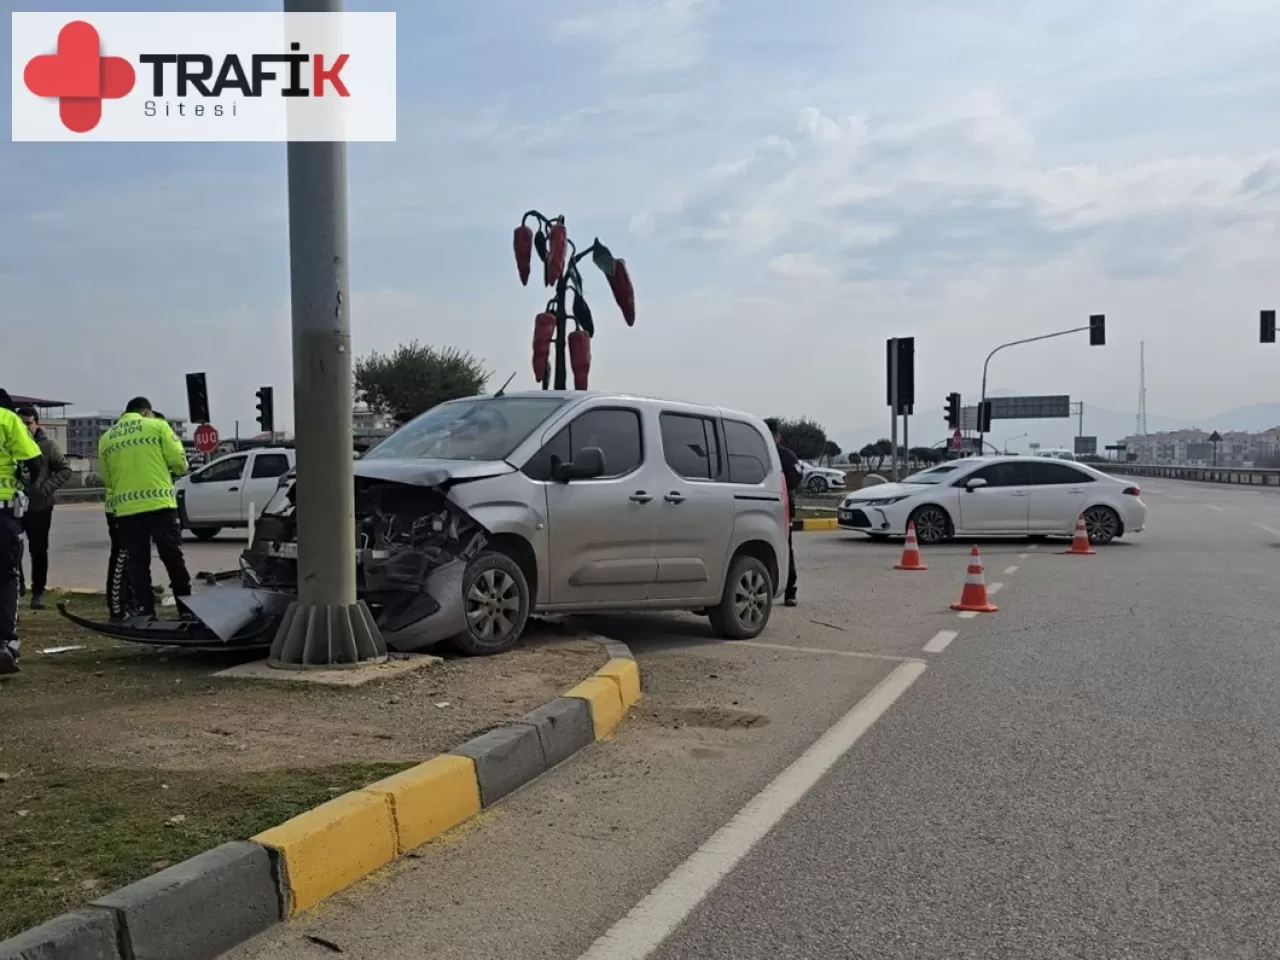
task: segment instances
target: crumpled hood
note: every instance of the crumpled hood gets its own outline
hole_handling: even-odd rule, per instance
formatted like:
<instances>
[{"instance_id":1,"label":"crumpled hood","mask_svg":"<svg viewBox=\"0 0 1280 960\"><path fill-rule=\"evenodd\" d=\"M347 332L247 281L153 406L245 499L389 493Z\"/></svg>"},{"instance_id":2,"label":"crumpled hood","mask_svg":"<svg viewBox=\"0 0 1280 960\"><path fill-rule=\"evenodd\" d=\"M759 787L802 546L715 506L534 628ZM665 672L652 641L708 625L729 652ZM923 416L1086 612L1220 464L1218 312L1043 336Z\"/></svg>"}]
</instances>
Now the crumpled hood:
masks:
<instances>
[{"instance_id":1,"label":"crumpled hood","mask_svg":"<svg viewBox=\"0 0 1280 960\"><path fill-rule=\"evenodd\" d=\"M354 462L355 477L431 487L438 486L447 481L468 481L515 472L515 468L505 461L470 461L415 459L362 459Z\"/></svg>"}]
</instances>

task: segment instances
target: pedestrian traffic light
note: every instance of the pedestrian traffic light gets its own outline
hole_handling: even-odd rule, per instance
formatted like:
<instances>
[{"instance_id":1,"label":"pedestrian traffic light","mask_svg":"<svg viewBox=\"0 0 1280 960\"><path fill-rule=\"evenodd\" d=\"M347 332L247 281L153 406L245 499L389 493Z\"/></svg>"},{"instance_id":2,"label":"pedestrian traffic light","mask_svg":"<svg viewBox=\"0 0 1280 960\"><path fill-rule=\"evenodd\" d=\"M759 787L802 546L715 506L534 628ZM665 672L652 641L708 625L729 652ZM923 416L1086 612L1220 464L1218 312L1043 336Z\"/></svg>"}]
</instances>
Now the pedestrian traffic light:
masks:
<instances>
[{"instance_id":1,"label":"pedestrian traffic light","mask_svg":"<svg viewBox=\"0 0 1280 960\"><path fill-rule=\"evenodd\" d=\"M946 421L949 428L955 429L960 426L961 416L961 394L957 392L951 392L947 398L947 404L945 408L946 414Z\"/></svg>"},{"instance_id":2,"label":"pedestrian traffic light","mask_svg":"<svg viewBox=\"0 0 1280 960\"><path fill-rule=\"evenodd\" d=\"M208 423L211 419L210 414L206 378L206 374L202 372L187 373L186 381L189 409L190 421L197 424Z\"/></svg>"},{"instance_id":3,"label":"pedestrian traffic light","mask_svg":"<svg viewBox=\"0 0 1280 960\"><path fill-rule=\"evenodd\" d=\"M1263 310L1261 313L1261 325L1260 342L1265 343L1276 343L1276 310Z\"/></svg>"},{"instance_id":4,"label":"pedestrian traffic light","mask_svg":"<svg viewBox=\"0 0 1280 960\"><path fill-rule=\"evenodd\" d=\"M255 395L258 399L257 407L258 413L257 420L263 433L274 433L273 388L269 386L259 388Z\"/></svg>"},{"instance_id":5,"label":"pedestrian traffic light","mask_svg":"<svg viewBox=\"0 0 1280 960\"><path fill-rule=\"evenodd\" d=\"M990 433L992 417L992 400L985 400L980 402L978 410L978 423L977 428L979 433L983 434Z\"/></svg>"},{"instance_id":6,"label":"pedestrian traffic light","mask_svg":"<svg viewBox=\"0 0 1280 960\"><path fill-rule=\"evenodd\" d=\"M1105 315L1091 315L1089 321L1089 334L1091 346L1105 345Z\"/></svg>"}]
</instances>

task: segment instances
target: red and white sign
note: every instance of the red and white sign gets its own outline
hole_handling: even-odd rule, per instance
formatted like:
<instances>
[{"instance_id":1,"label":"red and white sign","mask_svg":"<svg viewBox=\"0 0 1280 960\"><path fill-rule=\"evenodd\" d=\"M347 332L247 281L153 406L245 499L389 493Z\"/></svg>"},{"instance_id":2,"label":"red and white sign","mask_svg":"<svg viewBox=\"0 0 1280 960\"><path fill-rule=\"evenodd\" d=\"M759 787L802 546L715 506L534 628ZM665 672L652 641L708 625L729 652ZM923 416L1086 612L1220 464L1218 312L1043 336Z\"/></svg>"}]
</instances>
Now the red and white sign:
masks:
<instances>
[{"instance_id":1,"label":"red and white sign","mask_svg":"<svg viewBox=\"0 0 1280 960\"><path fill-rule=\"evenodd\" d=\"M396 17L394 13L173 12L55 13L12 13L12 139L16 141L394 141L396 137Z\"/></svg>"},{"instance_id":2,"label":"red and white sign","mask_svg":"<svg viewBox=\"0 0 1280 960\"><path fill-rule=\"evenodd\" d=\"M215 427L209 424L202 424L194 431L194 441L196 449L202 453L210 453L217 449L219 442L219 434Z\"/></svg>"},{"instance_id":3,"label":"red and white sign","mask_svg":"<svg viewBox=\"0 0 1280 960\"><path fill-rule=\"evenodd\" d=\"M959 450L963 448L964 444L964 440L963 435L960 429L956 427L951 441L951 445L954 450Z\"/></svg>"}]
</instances>

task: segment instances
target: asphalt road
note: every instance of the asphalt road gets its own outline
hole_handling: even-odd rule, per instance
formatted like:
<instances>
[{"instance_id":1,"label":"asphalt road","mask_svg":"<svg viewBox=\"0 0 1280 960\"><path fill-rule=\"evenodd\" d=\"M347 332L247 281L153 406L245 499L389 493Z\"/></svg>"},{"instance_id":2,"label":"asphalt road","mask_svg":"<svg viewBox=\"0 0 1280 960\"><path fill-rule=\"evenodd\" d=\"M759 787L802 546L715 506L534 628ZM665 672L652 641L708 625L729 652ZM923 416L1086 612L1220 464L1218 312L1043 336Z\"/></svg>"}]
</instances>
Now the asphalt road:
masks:
<instances>
[{"instance_id":1,"label":"asphalt road","mask_svg":"<svg viewBox=\"0 0 1280 960\"><path fill-rule=\"evenodd\" d=\"M613 742L591 748L466 826L312 912L229 954L239 960L306 960L334 955L307 935L333 942L352 958L449 960L603 958L1035 958L1236 960L1280 957L1280 655L1274 600L1280 581L1280 497L1258 491L1152 481L1150 530L1089 557L1059 556L1065 544L991 543L981 547L1000 612L964 620L947 609L963 582L967 544L928 550L926 574L890 571L899 550L833 534L797 535L802 607L782 610L756 646L715 642L694 618L616 618L583 622L632 642L644 674L645 698Z\"/></svg>"},{"instance_id":2,"label":"asphalt road","mask_svg":"<svg viewBox=\"0 0 1280 960\"><path fill-rule=\"evenodd\" d=\"M109 552L109 542L102 504L63 504L55 507L51 532L50 586L57 588L100 591L104 589ZM236 568L238 556L246 544L245 531L223 532L212 542L198 542L188 534L184 541L184 552L189 570L193 575L201 571L216 571ZM153 577L156 584L167 585L167 577L157 557L153 564Z\"/></svg>"}]
</instances>

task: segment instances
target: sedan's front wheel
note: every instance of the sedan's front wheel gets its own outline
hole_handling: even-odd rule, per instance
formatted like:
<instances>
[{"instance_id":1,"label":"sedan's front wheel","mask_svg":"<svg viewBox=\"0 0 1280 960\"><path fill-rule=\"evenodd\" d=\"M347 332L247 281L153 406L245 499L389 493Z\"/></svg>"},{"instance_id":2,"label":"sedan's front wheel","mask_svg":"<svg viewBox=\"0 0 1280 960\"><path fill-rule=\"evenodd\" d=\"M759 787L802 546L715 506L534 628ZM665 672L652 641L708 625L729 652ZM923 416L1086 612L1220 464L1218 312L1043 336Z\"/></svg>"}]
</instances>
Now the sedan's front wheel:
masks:
<instances>
[{"instance_id":1,"label":"sedan's front wheel","mask_svg":"<svg viewBox=\"0 0 1280 960\"><path fill-rule=\"evenodd\" d=\"M918 542L924 545L937 544L948 538L951 534L951 524L949 516L941 507L927 505L919 508L912 513L909 522L914 523Z\"/></svg>"},{"instance_id":2,"label":"sedan's front wheel","mask_svg":"<svg viewBox=\"0 0 1280 960\"><path fill-rule=\"evenodd\" d=\"M820 475L815 475L809 479L807 486L810 491L817 494L823 494L828 492L830 485L828 479Z\"/></svg>"}]
</instances>

